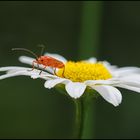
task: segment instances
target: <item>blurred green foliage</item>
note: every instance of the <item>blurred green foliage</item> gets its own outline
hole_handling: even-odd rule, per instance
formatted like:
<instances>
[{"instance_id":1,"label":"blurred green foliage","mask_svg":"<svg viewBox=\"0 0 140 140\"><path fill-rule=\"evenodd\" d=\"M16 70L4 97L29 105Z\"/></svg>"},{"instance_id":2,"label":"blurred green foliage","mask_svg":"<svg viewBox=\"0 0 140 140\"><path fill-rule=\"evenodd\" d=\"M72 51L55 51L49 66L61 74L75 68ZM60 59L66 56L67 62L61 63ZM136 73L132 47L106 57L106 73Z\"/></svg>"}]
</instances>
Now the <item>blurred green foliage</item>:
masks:
<instances>
[{"instance_id":1,"label":"blurred green foliage","mask_svg":"<svg viewBox=\"0 0 140 140\"><path fill-rule=\"evenodd\" d=\"M57 53L62 55L68 59L77 60L79 56L80 45L79 40L81 33L81 26L84 2L65 1L61 2L52 1L36 1L32 2L28 1L15 2L5 1L0 1L0 66L14 66L12 65L27 66L18 62L18 57L25 54L22 52L12 52L10 48L17 47L22 47L30 49L37 53L41 52L36 45L41 44L46 45L46 51L53 53ZM28 77L15 77L1 81L0 82L0 138L73 138L73 134L74 106L72 100L53 89L51 90L45 89L43 85L45 81L39 80L33 80ZM107 60L113 64L121 66L140 66L140 58L139 54L140 50L140 41L139 37L140 29L140 2L125 2L114 1L110 2L102 2L102 17L100 25L100 33L98 45L92 47L98 47L98 57L101 60ZM95 138L140 138L139 129L140 131L140 112L139 108L140 104L140 95L136 93L121 89L123 96L123 102L119 107L115 108L101 98L97 99L94 107L95 111ZM98 5L98 2L87 2L91 5ZM93 51L89 57L93 54L97 54Z\"/></svg>"}]
</instances>

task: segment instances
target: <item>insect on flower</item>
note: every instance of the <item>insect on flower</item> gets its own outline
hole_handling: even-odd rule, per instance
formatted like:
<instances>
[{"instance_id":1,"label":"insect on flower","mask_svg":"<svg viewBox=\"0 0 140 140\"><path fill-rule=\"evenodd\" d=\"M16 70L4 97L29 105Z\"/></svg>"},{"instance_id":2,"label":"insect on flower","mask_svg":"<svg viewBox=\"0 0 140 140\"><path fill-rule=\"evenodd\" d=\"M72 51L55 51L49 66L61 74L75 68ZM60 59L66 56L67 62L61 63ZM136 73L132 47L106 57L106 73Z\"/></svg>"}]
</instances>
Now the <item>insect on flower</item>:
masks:
<instances>
[{"instance_id":1,"label":"insect on flower","mask_svg":"<svg viewBox=\"0 0 140 140\"><path fill-rule=\"evenodd\" d=\"M41 73L39 70L35 70L31 72L27 72L29 68L28 67L10 66L4 67L0 67L0 72L6 72L6 74L4 74L0 75L0 80L1 80L12 77L24 75L25 76L29 76L34 79L40 78L41 79L45 80L44 87L50 89L60 84L65 86L62 88L60 85L61 91L68 93L69 96L75 99L77 99L88 93L88 90L85 90L88 88L90 93L88 96L91 96L92 94L90 91L93 91L93 96L94 95L94 91L98 92L105 100L115 106L115 107L119 105L122 101L122 95L118 88L122 88L126 89L140 93L140 68L138 67L131 66L125 67L120 67L112 65L109 62L105 61L97 61L96 58L92 57L86 60L78 61L76 62L72 61L68 61L62 56L58 54L52 54L46 53L47 55L42 56L43 48L42 48L40 57L39 57L31 51L23 48L15 48L12 50L23 50L29 52L35 56L36 60L26 56L22 56L18 59L23 63L28 64L32 64L34 70L34 63L37 63L38 66L40 66L39 64L43 65L43 68L50 67L48 66L55 68L63 68L61 69L57 69L56 74L58 75L54 75L49 69L45 69L47 70L43 72L41 76L38 75L39 71ZM55 88L59 89L59 86ZM64 78L63 76L62 74L64 74ZM47 56L52 56L50 57Z\"/></svg>"},{"instance_id":2,"label":"insect on flower","mask_svg":"<svg viewBox=\"0 0 140 140\"><path fill-rule=\"evenodd\" d=\"M50 67L54 68L54 74L57 75L56 72L56 68L64 68L63 71L63 76L64 78L64 73L65 67L64 63L52 57L48 56L43 56L44 46L39 46L42 47L41 51L41 55L39 56L38 57L35 53L28 49L22 48L15 48L11 49L15 51L16 50L24 51L28 52L34 56L35 56L36 60L35 59L32 63L32 67L33 66L31 71L33 71L35 67L34 63L35 64L36 63L38 67L39 70L39 65L43 65L45 67L40 71L39 76L41 74L43 70L44 70L48 67Z\"/></svg>"}]
</instances>

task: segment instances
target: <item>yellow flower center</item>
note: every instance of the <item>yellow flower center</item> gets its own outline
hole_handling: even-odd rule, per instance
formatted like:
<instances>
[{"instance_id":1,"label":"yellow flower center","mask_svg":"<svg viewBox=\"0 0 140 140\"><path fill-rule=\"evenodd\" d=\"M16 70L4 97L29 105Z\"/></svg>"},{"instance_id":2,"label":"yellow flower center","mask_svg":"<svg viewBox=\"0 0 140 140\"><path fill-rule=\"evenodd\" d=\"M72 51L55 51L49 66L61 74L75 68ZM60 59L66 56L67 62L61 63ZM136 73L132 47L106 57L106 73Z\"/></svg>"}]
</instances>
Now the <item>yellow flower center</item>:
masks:
<instances>
[{"instance_id":1,"label":"yellow flower center","mask_svg":"<svg viewBox=\"0 0 140 140\"><path fill-rule=\"evenodd\" d=\"M73 81L74 82L83 82L87 80L105 80L111 78L112 76L111 74L105 66L101 63L100 62L96 63L91 63L83 61L77 62L68 61L65 65L65 68L59 69L57 72L57 76L62 77L64 77Z\"/></svg>"}]
</instances>

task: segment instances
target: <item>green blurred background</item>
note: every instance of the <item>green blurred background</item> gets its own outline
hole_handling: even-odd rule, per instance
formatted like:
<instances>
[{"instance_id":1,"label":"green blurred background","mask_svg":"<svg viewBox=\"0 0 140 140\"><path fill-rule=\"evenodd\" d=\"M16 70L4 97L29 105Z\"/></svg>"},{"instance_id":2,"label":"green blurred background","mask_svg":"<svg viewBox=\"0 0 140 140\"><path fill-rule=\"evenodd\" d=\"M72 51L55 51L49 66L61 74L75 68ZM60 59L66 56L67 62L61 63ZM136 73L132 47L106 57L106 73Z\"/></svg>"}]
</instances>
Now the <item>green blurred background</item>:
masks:
<instances>
[{"instance_id":1,"label":"green blurred background","mask_svg":"<svg viewBox=\"0 0 140 140\"><path fill-rule=\"evenodd\" d=\"M83 59L94 56L101 60L107 60L115 65L122 66L140 66L140 35L140 2L121 2L117 1L113 2L98 2L94 1L84 2L65 1L61 2L51 1L32 2L26 1L20 2L0 1L0 66L14 66L12 65L27 66L18 62L18 57L25 54L22 52L12 52L10 48L19 47L29 48L37 53L41 52L36 45L41 44L45 44L47 52L60 54L68 59L75 60ZM75 112L73 101L53 89L49 90L44 88L44 81L39 79L33 80L28 77L21 76L0 81L0 138L73 138L73 123ZM121 105L116 108L102 99L103 98L98 98L95 102L93 109L95 109L95 123L93 135L94 138L140 138L140 95L134 92L121 89L123 97L123 101Z\"/></svg>"}]
</instances>

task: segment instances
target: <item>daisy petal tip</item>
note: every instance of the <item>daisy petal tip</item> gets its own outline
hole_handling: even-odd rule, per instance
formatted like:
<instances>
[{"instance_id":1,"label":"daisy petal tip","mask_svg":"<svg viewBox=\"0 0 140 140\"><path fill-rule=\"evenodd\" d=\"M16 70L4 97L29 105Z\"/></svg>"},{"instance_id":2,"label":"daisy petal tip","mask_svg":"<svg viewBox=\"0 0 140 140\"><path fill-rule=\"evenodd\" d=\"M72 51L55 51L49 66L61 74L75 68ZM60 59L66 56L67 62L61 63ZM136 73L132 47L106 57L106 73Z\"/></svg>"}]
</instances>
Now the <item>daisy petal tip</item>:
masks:
<instances>
[{"instance_id":1,"label":"daisy petal tip","mask_svg":"<svg viewBox=\"0 0 140 140\"><path fill-rule=\"evenodd\" d=\"M112 105L115 107L117 107L122 103L120 102L116 103L112 103Z\"/></svg>"},{"instance_id":2,"label":"daisy petal tip","mask_svg":"<svg viewBox=\"0 0 140 140\"><path fill-rule=\"evenodd\" d=\"M116 107L122 102L122 96L120 92L117 88L110 86L105 86L101 85L103 86L95 86L91 88L93 88L108 102L110 103Z\"/></svg>"},{"instance_id":3,"label":"daisy petal tip","mask_svg":"<svg viewBox=\"0 0 140 140\"><path fill-rule=\"evenodd\" d=\"M45 82L44 87L48 89L50 89L54 87L50 85Z\"/></svg>"},{"instance_id":4,"label":"daisy petal tip","mask_svg":"<svg viewBox=\"0 0 140 140\"><path fill-rule=\"evenodd\" d=\"M31 75L32 80L33 79L36 79L40 77L37 75Z\"/></svg>"},{"instance_id":5,"label":"daisy petal tip","mask_svg":"<svg viewBox=\"0 0 140 140\"><path fill-rule=\"evenodd\" d=\"M69 82L68 85L67 83L65 88L67 92L71 97L75 99L79 98L83 95L86 88L86 85L82 83L76 82Z\"/></svg>"},{"instance_id":6,"label":"daisy petal tip","mask_svg":"<svg viewBox=\"0 0 140 140\"><path fill-rule=\"evenodd\" d=\"M44 85L44 87L50 89L54 87L58 84L63 83L63 84L68 81L64 79L52 79L47 81L46 81Z\"/></svg>"}]
</instances>

